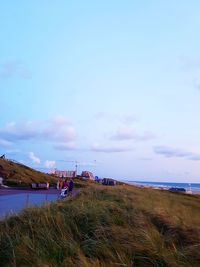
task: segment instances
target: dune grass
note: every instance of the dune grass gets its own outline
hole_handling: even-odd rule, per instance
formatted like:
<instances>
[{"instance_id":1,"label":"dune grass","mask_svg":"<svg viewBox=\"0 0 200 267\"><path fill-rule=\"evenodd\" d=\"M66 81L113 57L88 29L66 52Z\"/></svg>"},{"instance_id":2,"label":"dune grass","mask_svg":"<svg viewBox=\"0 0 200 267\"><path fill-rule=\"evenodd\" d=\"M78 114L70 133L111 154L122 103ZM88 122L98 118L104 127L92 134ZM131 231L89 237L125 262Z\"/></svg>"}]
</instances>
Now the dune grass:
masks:
<instances>
[{"instance_id":1,"label":"dune grass","mask_svg":"<svg viewBox=\"0 0 200 267\"><path fill-rule=\"evenodd\" d=\"M29 186L33 182L39 182L37 183L44 182L48 182L53 185L56 184L56 178L52 176L35 170L20 163L19 163L4 159L0 159L0 177L4 178L4 184L10 186L25 187Z\"/></svg>"},{"instance_id":2,"label":"dune grass","mask_svg":"<svg viewBox=\"0 0 200 267\"><path fill-rule=\"evenodd\" d=\"M109 266L182 266L200 266L200 196L179 195L163 191L137 188L133 186L125 186L107 187L91 184L82 190L75 198L71 198L46 205L40 208L32 208L25 210L19 215L0 222L0 260L1 266L44 266L48 267L65 266L78 266L82 267L91 266L98 267Z\"/></svg>"}]
</instances>

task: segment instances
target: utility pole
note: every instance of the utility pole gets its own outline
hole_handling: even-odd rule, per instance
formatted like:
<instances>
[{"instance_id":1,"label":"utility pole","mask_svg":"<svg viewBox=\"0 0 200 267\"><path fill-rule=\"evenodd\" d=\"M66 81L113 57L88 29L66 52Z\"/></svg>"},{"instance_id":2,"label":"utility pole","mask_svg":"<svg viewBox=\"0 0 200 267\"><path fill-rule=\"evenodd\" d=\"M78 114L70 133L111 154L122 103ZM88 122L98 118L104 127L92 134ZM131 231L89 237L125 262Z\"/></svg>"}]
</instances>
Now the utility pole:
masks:
<instances>
[{"instance_id":1,"label":"utility pole","mask_svg":"<svg viewBox=\"0 0 200 267\"><path fill-rule=\"evenodd\" d=\"M75 169L76 175L77 177L78 164L77 163L79 162L75 161Z\"/></svg>"},{"instance_id":2,"label":"utility pole","mask_svg":"<svg viewBox=\"0 0 200 267\"><path fill-rule=\"evenodd\" d=\"M76 160L57 160L63 162L75 163L75 172L77 176L78 167L78 163L80 163ZM73 167L73 169L74 169L74 168Z\"/></svg>"}]
</instances>

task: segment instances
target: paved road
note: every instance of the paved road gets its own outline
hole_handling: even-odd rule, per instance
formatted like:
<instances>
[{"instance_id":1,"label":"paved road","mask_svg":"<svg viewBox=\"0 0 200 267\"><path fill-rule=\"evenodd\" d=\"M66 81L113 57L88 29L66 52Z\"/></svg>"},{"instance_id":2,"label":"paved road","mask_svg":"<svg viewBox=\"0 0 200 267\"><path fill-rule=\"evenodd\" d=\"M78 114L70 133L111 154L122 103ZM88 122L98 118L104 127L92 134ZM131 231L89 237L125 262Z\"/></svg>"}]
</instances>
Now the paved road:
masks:
<instances>
[{"instance_id":1,"label":"paved road","mask_svg":"<svg viewBox=\"0 0 200 267\"><path fill-rule=\"evenodd\" d=\"M60 194L60 190L54 189L51 188L47 190L43 189L33 190L35 189L25 189L9 188L0 188L0 196L5 195L22 194L27 193L36 194L40 193L38 194Z\"/></svg>"},{"instance_id":2,"label":"paved road","mask_svg":"<svg viewBox=\"0 0 200 267\"><path fill-rule=\"evenodd\" d=\"M19 212L25 208L36 205L36 206L40 206L48 202L53 202L61 199L60 194L60 190L54 189L42 190L20 189L7 188L2 189L1 187L0 192L0 219L3 219L6 215L10 215L15 214ZM75 197L80 191L80 189L74 189L73 192L72 196Z\"/></svg>"}]
</instances>

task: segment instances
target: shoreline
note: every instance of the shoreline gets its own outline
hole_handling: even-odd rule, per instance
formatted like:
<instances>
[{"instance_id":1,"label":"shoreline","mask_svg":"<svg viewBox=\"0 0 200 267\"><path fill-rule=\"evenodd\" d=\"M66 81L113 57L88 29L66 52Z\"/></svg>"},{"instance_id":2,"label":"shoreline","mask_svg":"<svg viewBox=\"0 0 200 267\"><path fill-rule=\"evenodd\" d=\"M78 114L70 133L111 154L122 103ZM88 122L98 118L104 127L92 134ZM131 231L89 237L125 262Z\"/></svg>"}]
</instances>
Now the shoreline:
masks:
<instances>
[{"instance_id":1,"label":"shoreline","mask_svg":"<svg viewBox=\"0 0 200 267\"><path fill-rule=\"evenodd\" d=\"M171 192L169 190L169 188L163 187L149 186L151 185L147 186L149 185L143 185L129 184L131 185L138 186L136 187L143 188L148 188L156 190L167 191ZM182 192L183 194L190 195L200 195L200 190L187 190L186 188L186 192ZM176 192L174 193L178 193L180 192Z\"/></svg>"},{"instance_id":2,"label":"shoreline","mask_svg":"<svg viewBox=\"0 0 200 267\"><path fill-rule=\"evenodd\" d=\"M187 191L183 194L200 195L200 184L198 184L199 186L196 190L196 188L191 186L191 187L185 185L189 185L186 183L167 183L166 181L166 184L161 182L155 182L155 185L154 182L148 182L130 181L124 181L126 184L133 185L140 188L149 188L159 190L170 191L168 190L172 187L183 188Z\"/></svg>"}]
</instances>

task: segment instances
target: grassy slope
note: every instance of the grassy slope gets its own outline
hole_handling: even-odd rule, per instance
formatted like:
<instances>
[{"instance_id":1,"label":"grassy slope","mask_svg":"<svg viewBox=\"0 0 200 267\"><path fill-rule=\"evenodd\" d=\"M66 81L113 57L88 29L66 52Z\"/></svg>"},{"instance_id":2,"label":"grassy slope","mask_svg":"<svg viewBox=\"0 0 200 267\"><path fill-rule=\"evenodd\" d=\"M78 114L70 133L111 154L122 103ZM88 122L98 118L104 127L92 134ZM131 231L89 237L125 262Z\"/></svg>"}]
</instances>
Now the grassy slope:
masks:
<instances>
[{"instance_id":1,"label":"grassy slope","mask_svg":"<svg viewBox=\"0 0 200 267\"><path fill-rule=\"evenodd\" d=\"M8 219L0 223L0 258L1 266L44 266L48 267L65 266L92 266L96 267L101 266L173 266L200 266L200 196L180 195L167 192L148 189L142 189L131 186L104 187L99 185L90 184L88 187L83 189L76 198L61 201L47 205L41 208L34 208L23 211L19 216Z\"/></svg>"},{"instance_id":2,"label":"grassy slope","mask_svg":"<svg viewBox=\"0 0 200 267\"><path fill-rule=\"evenodd\" d=\"M49 181L51 183L55 183L56 179L52 177L43 173L37 171L26 166L22 164L3 159L0 159L0 176L4 178L4 184L11 185L16 185L20 186L21 185L25 185L29 184L33 182L45 182Z\"/></svg>"}]
</instances>

